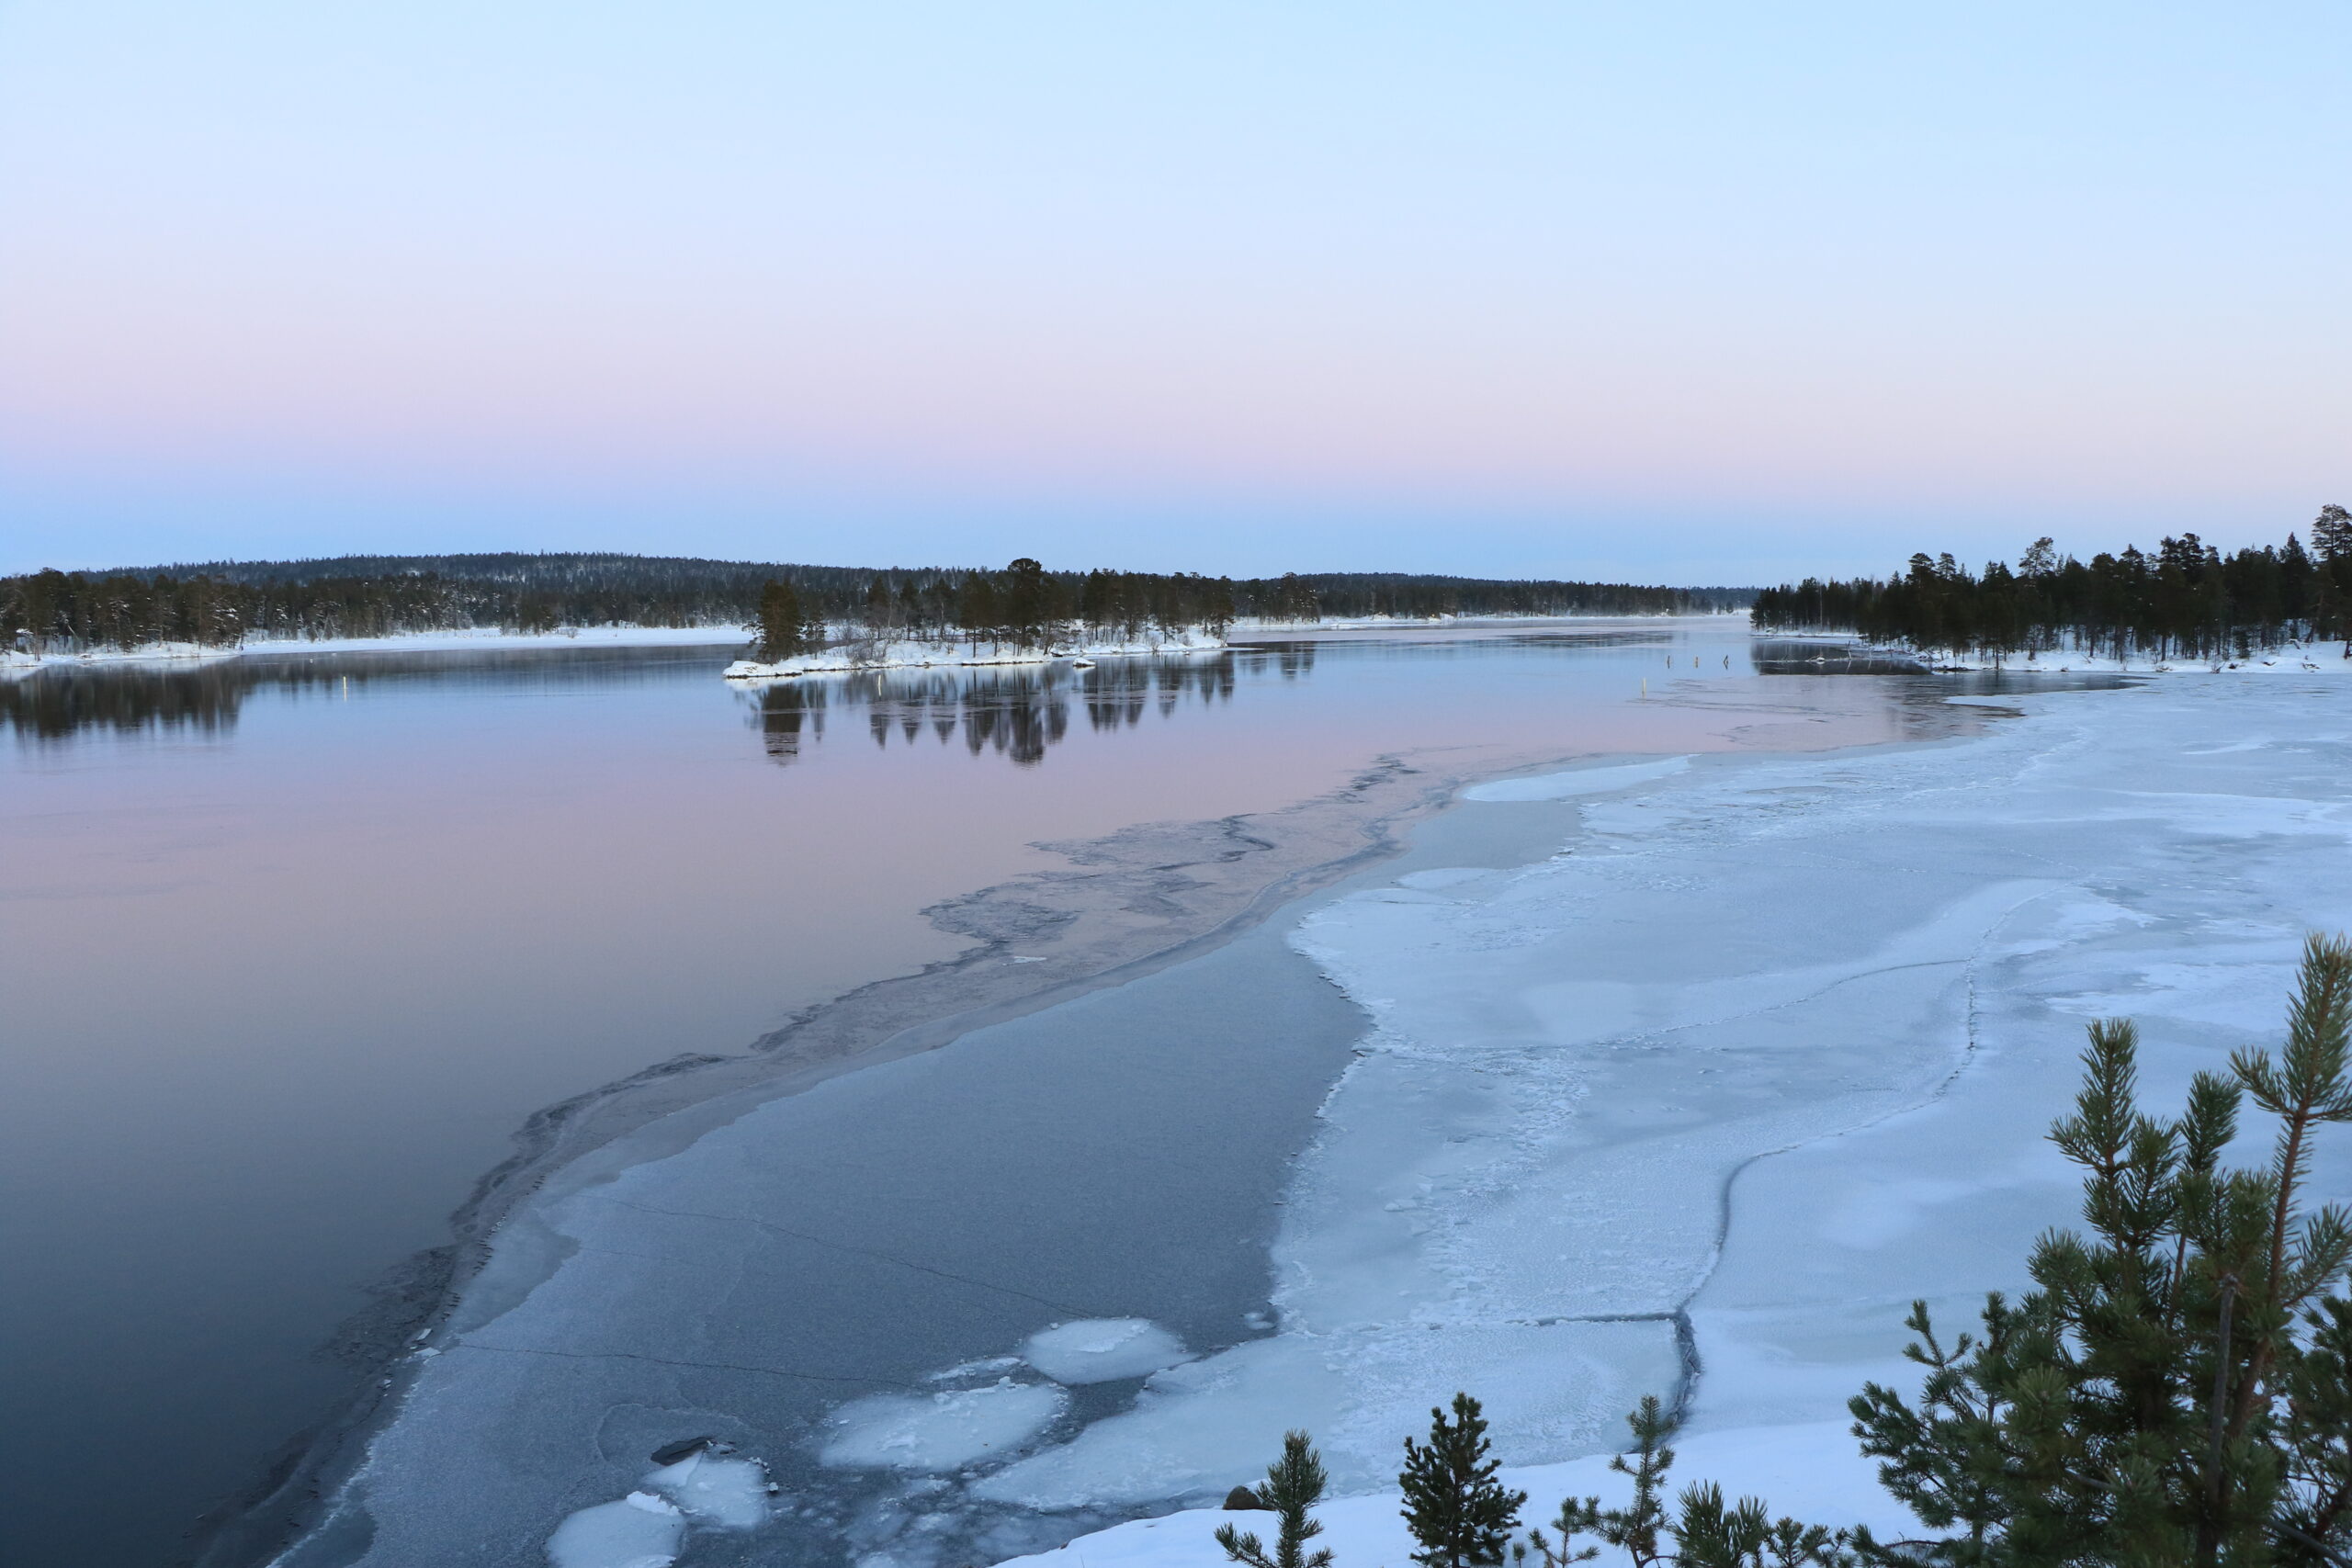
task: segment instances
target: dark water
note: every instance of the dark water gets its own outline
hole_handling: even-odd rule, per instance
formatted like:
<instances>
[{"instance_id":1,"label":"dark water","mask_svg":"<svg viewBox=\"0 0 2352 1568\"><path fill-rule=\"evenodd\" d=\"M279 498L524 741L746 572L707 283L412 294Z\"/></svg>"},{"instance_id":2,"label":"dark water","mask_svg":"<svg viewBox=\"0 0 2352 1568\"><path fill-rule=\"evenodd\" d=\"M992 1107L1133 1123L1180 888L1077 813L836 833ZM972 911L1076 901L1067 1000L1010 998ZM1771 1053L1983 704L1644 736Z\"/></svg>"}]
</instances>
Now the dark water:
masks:
<instances>
[{"instance_id":1,"label":"dark water","mask_svg":"<svg viewBox=\"0 0 2352 1568\"><path fill-rule=\"evenodd\" d=\"M1733 626L1695 623L1544 633L1342 634L1190 660L877 675L736 692L716 677L733 649L574 649L239 660L200 667L52 670L0 686L0 1165L1 1457L17 1500L0 1515L0 1561L53 1565L171 1563L369 1371L333 1348L386 1269L446 1238L446 1218L532 1110L684 1051L734 1052L799 1008L958 950L921 911L939 900L1058 862L1033 845L1102 835L1136 822L1262 811L1331 788L1382 753L1649 752L1895 739L1949 729L1933 699L1964 683L1757 673Z\"/></svg>"}]
</instances>

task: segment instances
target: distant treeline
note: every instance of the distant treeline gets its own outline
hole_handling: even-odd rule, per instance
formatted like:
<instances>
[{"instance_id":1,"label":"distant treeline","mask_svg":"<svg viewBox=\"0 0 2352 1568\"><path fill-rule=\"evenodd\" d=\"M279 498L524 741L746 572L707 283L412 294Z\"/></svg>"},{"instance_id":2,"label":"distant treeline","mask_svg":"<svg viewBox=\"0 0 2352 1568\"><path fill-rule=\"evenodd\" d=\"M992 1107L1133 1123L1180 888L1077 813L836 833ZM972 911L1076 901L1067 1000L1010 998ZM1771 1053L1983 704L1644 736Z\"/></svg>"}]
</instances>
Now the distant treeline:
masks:
<instances>
[{"instance_id":1,"label":"distant treeline","mask_svg":"<svg viewBox=\"0 0 2352 1568\"><path fill-rule=\"evenodd\" d=\"M489 627L521 633L605 625L748 629L757 625L769 584L787 585L811 627L850 623L904 628L909 635L992 637L1018 625L1067 624L1127 630L1227 626L1238 617L1311 622L1329 616L1709 613L1744 607L1753 591L1388 574L1317 574L1238 581L1190 574L1046 571L1027 561L1002 571L964 568L868 569L598 554L505 554L347 558L277 562L219 561L97 573L44 571L0 579L0 629L24 652L78 652L175 641L225 649L253 638L310 640Z\"/></svg>"},{"instance_id":2,"label":"distant treeline","mask_svg":"<svg viewBox=\"0 0 2352 1568\"><path fill-rule=\"evenodd\" d=\"M1853 631L1871 640L1929 651L2007 655L2074 649L2096 656L2209 659L2241 657L2291 642L2344 639L2352 650L2352 512L2330 504L2312 525L2310 548L2291 533L2282 547L2248 547L2226 556L2191 534L2165 538L2154 552L2098 553L2088 564L2058 554L2051 538L2039 539L2013 567L1997 559L1973 574L1945 555L1914 554L1905 575L1889 579L1804 582L1761 591L1755 598L1753 619L1758 629Z\"/></svg>"}]
</instances>

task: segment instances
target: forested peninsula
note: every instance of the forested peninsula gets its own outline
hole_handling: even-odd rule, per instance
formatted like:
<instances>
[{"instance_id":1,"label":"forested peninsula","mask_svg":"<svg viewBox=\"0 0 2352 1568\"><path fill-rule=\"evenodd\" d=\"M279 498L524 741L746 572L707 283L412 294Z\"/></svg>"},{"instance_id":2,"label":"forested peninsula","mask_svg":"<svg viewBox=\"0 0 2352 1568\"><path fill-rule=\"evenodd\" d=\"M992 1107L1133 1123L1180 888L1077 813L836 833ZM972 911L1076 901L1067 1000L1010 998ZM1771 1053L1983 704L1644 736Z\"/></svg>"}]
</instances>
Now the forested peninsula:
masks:
<instances>
[{"instance_id":1,"label":"forested peninsula","mask_svg":"<svg viewBox=\"0 0 2352 1568\"><path fill-rule=\"evenodd\" d=\"M2352 511L2329 504L2311 526L2309 547L2292 533L2280 547L2246 547L2226 556L2191 533L2163 539L2157 550L2098 553L2086 564L2040 538L2014 566L1997 559L1973 573L1946 555L1914 554L1905 573L1886 580L1805 581L1758 592L1751 612L1758 630L1854 632L1874 642L1934 654L2001 658L2071 652L2096 659L2249 660L2258 653L2300 645L2344 641L2344 657L2352 659Z\"/></svg>"},{"instance_id":2,"label":"forested peninsula","mask_svg":"<svg viewBox=\"0 0 2352 1568\"><path fill-rule=\"evenodd\" d=\"M887 626L915 637L1012 641L1049 622L1136 631L1224 630L1238 619L1311 624L1328 617L1707 614L1745 608L1753 590L1385 573L1320 573L1244 580L1109 570L1052 571L1024 560L1002 570L946 567L874 569L588 553L507 554L357 556L288 561L220 561L95 572L48 570L0 578L0 615L16 653L38 656L132 650L169 644L225 650L255 640L324 640L478 629L528 633L610 626L764 631L774 626L777 589L786 590L804 636L835 626Z\"/></svg>"}]
</instances>

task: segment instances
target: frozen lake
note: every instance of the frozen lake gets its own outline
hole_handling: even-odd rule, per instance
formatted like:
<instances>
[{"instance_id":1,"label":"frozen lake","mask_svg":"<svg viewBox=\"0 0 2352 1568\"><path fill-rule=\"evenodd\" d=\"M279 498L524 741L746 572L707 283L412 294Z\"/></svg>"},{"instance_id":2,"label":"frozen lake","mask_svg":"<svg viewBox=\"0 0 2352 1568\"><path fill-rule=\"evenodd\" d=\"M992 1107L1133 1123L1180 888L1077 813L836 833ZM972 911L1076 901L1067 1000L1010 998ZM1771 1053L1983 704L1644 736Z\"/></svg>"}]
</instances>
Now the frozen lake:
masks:
<instances>
[{"instance_id":1,"label":"frozen lake","mask_svg":"<svg viewBox=\"0 0 2352 1568\"><path fill-rule=\"evenodd\" d=\"M1191 660L843 680L739 694L714 678L731 648L253 658L191 670L51 671L0 687L6 1058L0 1174L12 1288L0 1300L6 1359L0 1438L20 1502L0 1516L0 1558L55 1564L173 1562L354 1397L413 1310L385 1280L450 1238L449 1220L535 1111L684 1054L725 1060L571 1124L579 1157L708 1092L756 1098L782 1057L830 1093L774 1112L801 1126L806 1213L839 1227L783 1274L799 1337L854 1368L848 1382L777 1406L809 1429L841 1399L887 1392L972 1342L1005 1350L1042 1321L1148 1315L1207 1351L1255 1333L1279 1180L1361 1018L1282 944L1216 934L1363 854L1467 777L1564 758L1830 747L1951 734L1950 680L1757 673L1744 634L1709 623L1593 625L1323 636ZM898 1296L842 1261L843 1240L891 1228L892 1258L944 1249L989 1260L988 1313L930 1290ZM1017 1022L1035 1003L1114 968L1134 981L1100 996L1169 1030L1122 1029L1125 1055ZM1172 948L1250 975L1229 988L1156 980L1136 962ZM922 1141L927 1158L843 1179L882 1137ZM1144 1084L1173 1117L1110 1131ZM813 1549L865 1504L804 1522ZM914 1029L967 1013L953 1050ZM1217 1014L1242 995L1274 999L1250 1020ZM1041 1179L1097 1207L1023 1195ZM1133 1388L1114 1378L1091 1400L1109 1410ZM1198 1159L1200 1128L1222 1129L1216 1160ZM898 1055L891 1075L842 1069Z\"/></svg>"}]
</instances>

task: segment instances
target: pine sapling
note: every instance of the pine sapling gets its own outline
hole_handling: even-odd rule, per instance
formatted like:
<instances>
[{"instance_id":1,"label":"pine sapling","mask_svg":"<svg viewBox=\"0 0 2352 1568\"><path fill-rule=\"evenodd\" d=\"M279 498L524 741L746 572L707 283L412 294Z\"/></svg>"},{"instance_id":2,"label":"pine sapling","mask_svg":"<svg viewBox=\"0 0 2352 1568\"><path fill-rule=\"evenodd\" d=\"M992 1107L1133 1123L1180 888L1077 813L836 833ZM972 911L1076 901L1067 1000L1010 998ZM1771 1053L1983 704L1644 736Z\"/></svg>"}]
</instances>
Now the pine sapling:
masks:
<instances>
[{"instance_id":1,"label":"pine sapling","mask_svg":"<svg viewBox=\"0 0 2352 1568\"><path fill-rule=\"evenodd\" d=\"M1727 1507L1719 1487L1708 1483L1684 1488L1670 1513L1664 1501L1665 1483L1676 1455L1665 1443L1675 1424L1653 1394L1627 1417L1635 1441L1631 1451L1612 1457L1610 1469L1633 1480L1634 1495L1623 1508L1603 1508L1597 1498L1566 1500L1553 1528L1559 1532L1556 1543L1538 1529L1528 1540L1544 1568L1560 1568L1598 1556L1598 1547L1576 1548L1575 1537L1588 1533L1622 1551L1635 1568L1844 1568L1852 1562L1846 1534L1785 1517L1772 1519L1761 1499L1744 1497ZM1514 1559L1524 1561L1527 1546L1515 1546Z\"/></svg>"},{"instance_id":2,"label":"pine sapling","mask_svg":"<svg viewBox=\"0 0 2352 1568\"><path fill-rule=\"evenodd\" d=\"M1434 1408L1429 1443L1425 1447L1406 1437L1406 1463L1399 1478L1405 1502L1403 1516L1420 1548L1411 1558L1425 1568L1460 1568L1500 1564L1526 1494L1506 1490L1495 1478L1501 1462L1490 1457L1491 1445L1479 1403L1465 1393L1456 1393L1451 1420L1442 1410Z\"/></svg>"},{"instance_id":3,"label":"pine sapling","mask_svg":"<svg viewBox=\"0 0 2352 1568\"><path fill-rule=\"evenodd\" d=\"M1215 1536L1229 1560L1250 1568L1329 1568L1333 1555L1327 1548L1306 1553L1305 1544L1321 1532L1322 1526L1309 1512L1320 1501L1327 1485L1326 1472L1306 1432L1294 1429L1285 1435L1283 1457L1268 1468L1267 1479L1252 1490L1256 1500L1277 1514L1277 1543L1270 1556L1259 1537L1229 1523L1219 1526Z\"/></svg>"}]
</instances>

